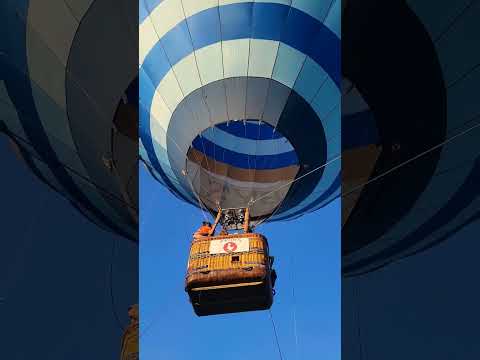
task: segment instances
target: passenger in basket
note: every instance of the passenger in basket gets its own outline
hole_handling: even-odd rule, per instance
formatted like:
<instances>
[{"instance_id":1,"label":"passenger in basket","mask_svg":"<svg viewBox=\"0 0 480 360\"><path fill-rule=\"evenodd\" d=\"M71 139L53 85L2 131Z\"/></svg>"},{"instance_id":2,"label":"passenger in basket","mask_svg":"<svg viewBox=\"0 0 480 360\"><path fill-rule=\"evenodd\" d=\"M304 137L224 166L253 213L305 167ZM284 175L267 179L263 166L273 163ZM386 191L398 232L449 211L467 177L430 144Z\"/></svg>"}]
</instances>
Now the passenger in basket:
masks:
<instances>
[{"instance_id":1,"label":"passenger in basket","mask_svg":"<svg viewBox=\"0 0 480 360\"><path fill-rule=\"evenodd\" d=\"M206 221L202 221L202 226L195 232L194 236L197 237L201 237L208 236L211 230L212 230L212 224Z\"/></svg>"}]
</instances>

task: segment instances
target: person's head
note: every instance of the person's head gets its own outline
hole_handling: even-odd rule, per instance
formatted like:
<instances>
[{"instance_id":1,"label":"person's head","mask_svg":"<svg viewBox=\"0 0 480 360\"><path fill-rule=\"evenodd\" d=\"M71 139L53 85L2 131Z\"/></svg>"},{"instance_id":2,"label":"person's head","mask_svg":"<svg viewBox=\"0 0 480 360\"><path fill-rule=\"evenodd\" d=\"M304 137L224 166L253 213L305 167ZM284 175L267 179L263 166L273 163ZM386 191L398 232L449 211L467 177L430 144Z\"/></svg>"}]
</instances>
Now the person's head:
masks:
<instances>
[{"instance_id":1,"label":"person's head","mask_svg":"<svg viewBox=\"0 0 480 360\"><path fill-rule=\"evenodd\" d=\"M211 227L213 225L209 222L207 222L207 226Z\"/></svg>"},{"instance_id":2,"label":"person's head","mask_svg":"<svg viewBox=\"0 0 480 360\"><path fill-rule=\"evenodd\" d=\"M209 224L208 223L207 221L203 221L202 224L203 225L205 226Z\"/></svg>"}]
</instances>

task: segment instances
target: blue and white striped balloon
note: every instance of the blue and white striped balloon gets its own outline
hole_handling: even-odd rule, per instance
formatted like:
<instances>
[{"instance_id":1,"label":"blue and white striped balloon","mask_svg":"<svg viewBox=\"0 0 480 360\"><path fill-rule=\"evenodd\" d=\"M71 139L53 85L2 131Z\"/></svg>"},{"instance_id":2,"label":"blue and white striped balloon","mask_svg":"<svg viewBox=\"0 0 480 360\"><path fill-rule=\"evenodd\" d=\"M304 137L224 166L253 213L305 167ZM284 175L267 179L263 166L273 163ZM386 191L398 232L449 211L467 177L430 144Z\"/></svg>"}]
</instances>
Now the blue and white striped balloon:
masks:
<instances>
[{"instance_id":1,"label":"blue and white striped balloon","mask_svg":"<svg viewBox=\"0 0 480 360\"><path fill-rule=\"evenodd\" d=\"M341 77L340 62L340 20L341 4L339 0L272 0L258 1L204 0L140 0L139 40L140 92L140 154L155 178L180 198L196 206L205 206L213 212L219 206L224 208L250 206L255 219L286 220L320 208L340 194L340 161L336 161L341 151L340 116Z\"/></svg>"}]
</instances>

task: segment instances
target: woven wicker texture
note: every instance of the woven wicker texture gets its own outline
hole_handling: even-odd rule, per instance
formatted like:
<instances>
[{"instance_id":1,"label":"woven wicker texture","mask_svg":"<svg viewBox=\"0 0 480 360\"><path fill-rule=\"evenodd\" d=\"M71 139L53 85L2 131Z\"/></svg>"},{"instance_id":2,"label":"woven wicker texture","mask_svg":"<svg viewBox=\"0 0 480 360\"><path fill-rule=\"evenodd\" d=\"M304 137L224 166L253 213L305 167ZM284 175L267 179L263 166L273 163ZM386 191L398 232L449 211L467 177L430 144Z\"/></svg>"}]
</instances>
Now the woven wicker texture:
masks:
<instances>
[{"instance_id":1,"label":"woven wicker texture","mask_svg":"<svg viewBox=\"0 0 480 360\"><path fill-rule=\"evenodd\" d=\"M191 289L197 287L213 286L246 282L263 281L269 275L268 246L266 239L262 236L258 234L235 234L229 235L196 239L192 242L186 279L186 288ZM249 238L249 251L217 254L211 254L209 252L211 241L229 239L236 239L240 238Z\"/></svg>"}]
</instances>

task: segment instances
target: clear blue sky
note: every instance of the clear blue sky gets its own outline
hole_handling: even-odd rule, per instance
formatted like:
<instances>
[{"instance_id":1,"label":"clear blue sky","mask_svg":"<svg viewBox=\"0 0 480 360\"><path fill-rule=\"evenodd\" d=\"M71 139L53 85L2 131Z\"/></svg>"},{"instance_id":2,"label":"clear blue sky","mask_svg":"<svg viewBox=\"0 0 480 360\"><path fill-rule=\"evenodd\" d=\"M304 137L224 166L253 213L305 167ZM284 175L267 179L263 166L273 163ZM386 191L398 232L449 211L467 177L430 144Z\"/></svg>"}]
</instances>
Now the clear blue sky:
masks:
<instances>
[{"instance_id":1,"label":"clear blue sky","mask_svg":"<svg viewBox=\"0 0 480 360\"><path fill-rule=\"evenodd\" d=\"M244 313L200 318L195 316L184 290L184 280L191 233L197 228L202 219L201 211L178 200L152 178L142 165L140 171L140 297L141 319L140 343L142 360L207 360L279 359L271 321L267 311ZM271 310L275 321L284 360L340 360L341 329L340 236L341 223L340 212L340 201L337 200L321 210L290 222L266 224L257 229L269 239L271 255L275 256L275 265L278 275L275 300ZM298 347L297 355L294 327L294 308L296 312ZM295 288L295 307L293 299L293 288Z\"/></svg>"}]
</instances>

